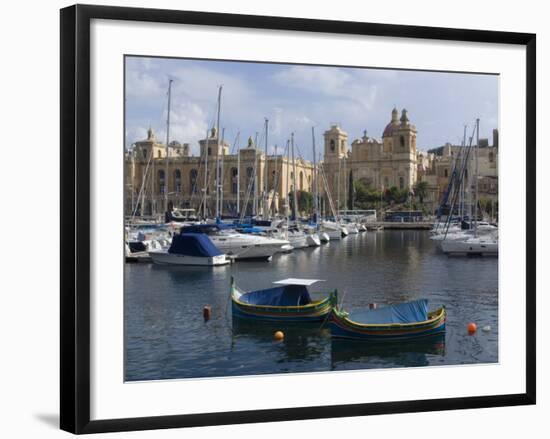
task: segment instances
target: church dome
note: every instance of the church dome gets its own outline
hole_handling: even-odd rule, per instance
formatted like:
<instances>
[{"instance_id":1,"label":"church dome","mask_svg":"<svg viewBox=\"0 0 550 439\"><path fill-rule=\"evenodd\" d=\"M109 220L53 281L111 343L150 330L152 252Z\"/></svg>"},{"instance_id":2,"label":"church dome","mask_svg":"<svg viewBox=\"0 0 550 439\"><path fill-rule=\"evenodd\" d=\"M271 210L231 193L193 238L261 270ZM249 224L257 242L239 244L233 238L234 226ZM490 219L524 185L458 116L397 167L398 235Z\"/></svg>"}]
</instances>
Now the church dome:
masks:
<instances>
[{"instance_id":1,"label":"church dome","mask_svg":"<svg viewBox=\"0 0 550 439\"><path fill-rule=\"evenodd\" d=\"M389 122L386 126L383 132L382 137L389 137L393 136L394 131L396 128L396 124L393 122Z\"/></svg>"}]
</instances>

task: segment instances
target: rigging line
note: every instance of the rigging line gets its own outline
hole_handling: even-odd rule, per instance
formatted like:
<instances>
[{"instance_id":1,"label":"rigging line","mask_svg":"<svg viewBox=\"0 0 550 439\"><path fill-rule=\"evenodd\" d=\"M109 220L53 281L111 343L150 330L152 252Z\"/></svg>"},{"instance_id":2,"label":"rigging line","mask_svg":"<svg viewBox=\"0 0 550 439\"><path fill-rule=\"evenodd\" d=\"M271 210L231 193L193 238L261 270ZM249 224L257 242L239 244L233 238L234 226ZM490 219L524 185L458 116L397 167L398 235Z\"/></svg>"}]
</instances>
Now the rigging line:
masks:
<instances>
[{"instance_id":1,"label":"rigging line","mask_svg":"<svg viewBox=\"0 0 550 439\"><path fill-rule=\"evenodd\" d=\"M147 180L149 176L148 171L152 156L153 156L153 149L151 149L151 153L149 156L144 173L144 178L142 178L142 182L139 193L138 192L137 202L131 217L131 219L132 223L134 219L137 212L137 207L139 204L139 200L142 195L143 195L143 191L146 186ZM141 206L141 211L143 212L144 206ZM143 213L140 215L143 216Z\"/></svg>"},{"instance_id":2,"label":"rigging line","mask_svg":"<svg viewBox=\"0 0 550 439\"><path fill-rule=\"evenodd\" d=\"M444 239L446 239L450 225L452 217L452 213L454 210L454 205L455 207L457 197L460 190L460 186L459 184L458 189L454 188L450 213L447 218L445 226L445 230ZM468 161L470 153L472 149L473 137L476 128L474 127L469 143L464 161L464 165L462 167L460 175L460 181L464 178L465 171L468 165Z\"/></svg>"},{"instance_id":3,"label":"rigging line","mask_svg":"<svg viewBox=\"0 0 550 439\"><path fill-rule=\"evenodd\" d=\"M277 161L276 160L275 173L276 172L273 191L274 191L273 197L271 203L269 203L269 209L271 209L273 204L274 204L275 193L278 186L279 181L280 173L278 169L278 165ZM288 152L289 145L287 141L287 144L283 152L282 159ZM283 162L281 159L281 172L282 170L282 166ZM277 156L275 156L275 161L276 159L277 160Z\"/></svg>"}]
</instances>

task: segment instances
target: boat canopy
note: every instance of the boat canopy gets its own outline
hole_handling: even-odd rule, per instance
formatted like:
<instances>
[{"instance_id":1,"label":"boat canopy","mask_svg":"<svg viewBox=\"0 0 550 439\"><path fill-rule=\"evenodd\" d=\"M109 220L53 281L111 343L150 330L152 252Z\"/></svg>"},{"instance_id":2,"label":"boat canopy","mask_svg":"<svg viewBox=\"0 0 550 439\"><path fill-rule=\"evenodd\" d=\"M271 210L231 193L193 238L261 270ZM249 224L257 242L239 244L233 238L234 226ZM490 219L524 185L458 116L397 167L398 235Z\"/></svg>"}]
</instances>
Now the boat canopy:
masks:
<instances>
[{"instance_id":1,"label":"boat canopy","mask_svg":"<svg viewBox=\"0 0 550 439\"><path fill-rule=\"evenodd\" d=\"M428 320L428 299L420 299L414 301L403 303L389 305L378 309L356 311L349 314L349 320L363 324L390 324L397 323L402 324L422 322Z\"/></svg>"},{"instance_id":2,"label":"boat canopy","mask_svg":"<svg viewBox=\"0 0 550 439\"><path fill-rule=\"evenodd\" d=\"M276 306L301 306L311 304L311 299L308 290L304 285L285 285L277 287L249 292L242 295L239 299L241 302L253 305Z\"/></svg>"},{"instance_id":3,"label":"boat canopy","mask_svg":"<svg viewBox=\"0 0 550 439\"><path fill-rule=\"evenodd\" d=\"M315 279L308 279L292 278L288 278L283 280L273 282L274 284L283 285L293 285L310 286L315 283L318 282L323 282L323 280Z\"/></svg>"},{"instance_id":4,"label":"boat canopy","mask_svg":"<svg viewBox=\"0 0 550 439\"><path fill-rule=\"evenodd\" d=\"M172 240L168 253L175 254L179 254L187 256L204 257L214 257L222 254L218 248L214 245L207 235L198 233L187 233L179 235L175 235Z\"/></svg>"},{"instance_id":5,"label":"boat canopy","mask_svg":"<svg viewBox=\"0 0 550 439\"><path fill-rule=\"evenodd\" d=\"M202 234L215 233L217 232L222 228L218 225L214 224L196 224L188 226L182 227L180 230L180 234Z\"/></svg>"}]
</instances>

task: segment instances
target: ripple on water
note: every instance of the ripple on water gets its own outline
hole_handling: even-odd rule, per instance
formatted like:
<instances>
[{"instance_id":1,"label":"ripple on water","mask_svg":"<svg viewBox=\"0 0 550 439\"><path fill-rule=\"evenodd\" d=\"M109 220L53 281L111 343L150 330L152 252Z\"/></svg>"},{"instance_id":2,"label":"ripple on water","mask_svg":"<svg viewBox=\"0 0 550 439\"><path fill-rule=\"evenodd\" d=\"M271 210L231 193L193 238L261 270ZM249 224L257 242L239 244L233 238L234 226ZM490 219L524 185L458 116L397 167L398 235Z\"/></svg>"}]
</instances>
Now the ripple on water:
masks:
<instances>
[{"instance_id":1,"label":"ripple on water","mask_svg":"<svg viewBox=\"0 0 550 439\"><path fill-rule=\"evenodd\" d=\"M223 267L170 267L128 263L125 267L125 351L127 380L141 380L278 373L481 363L498 362L498 258L449 258L439 253L425 231L391 231L359 234L312 249L299 250L287 255L276 255L271 262L241 262ZM343 344L331 341L329 329L314 325L285 328L285 340L276 344L272 339L273 332L280 328L265 324L239 325L232 322L228 288L231 275L243 289L268 288L273 281L288 277L306 277L326 280L314 286L312 296L319 297L337 288L347 310L363 308L372 302L383 304L426 297L432 309L445 304L448 314L446 337L422 343L405 343L377 346L353 343ZM474 336L467 335L466 326L469 321L475 321L480 329ZM206 324L202 317L202 308L207 304L212 307L212 317ZM480 328L490 325L492 331L484 333Z\"/></svg>"}]
</instances>

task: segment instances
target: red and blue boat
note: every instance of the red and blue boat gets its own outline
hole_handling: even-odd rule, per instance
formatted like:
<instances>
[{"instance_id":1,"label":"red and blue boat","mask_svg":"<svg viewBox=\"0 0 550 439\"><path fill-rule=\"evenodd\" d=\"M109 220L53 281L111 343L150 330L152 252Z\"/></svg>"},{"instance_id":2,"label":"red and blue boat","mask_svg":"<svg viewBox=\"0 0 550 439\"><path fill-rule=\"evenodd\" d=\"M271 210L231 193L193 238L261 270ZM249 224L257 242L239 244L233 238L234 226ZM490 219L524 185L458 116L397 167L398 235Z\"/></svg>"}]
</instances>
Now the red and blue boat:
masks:
<instances>
[{"instance_id":1,"label":"red and blue boat","mask_svg":"<svg viewBox=\"0 0 550 439\"><path fill-rule=\"evenodd\" d=\"M335 338L370 341L382 341L403 340L437 335L445 332L446 313L445 306L432 311L428 311L428 302L425 298L408 302L388 305L380 308L349 312L334 307L329 318L329 323L331 331L331 336Z\"/></svg>"},{"instance_id":2,"label":"red and blue boat","mask_svg":"<svg viewBox=\"0 0 550 439\"><path fill-rule=\"evenodd\" d=\"M233 317L253 320L287 322L320 322L327 319L334 303L336 292L332 292L322 299L313 300L307 288L321 280L315 279L304 279L290 278L274 282L276 286L271 288L247 292L238 288L232 278L230 292Z\"/></svg>"}]
</instances>

